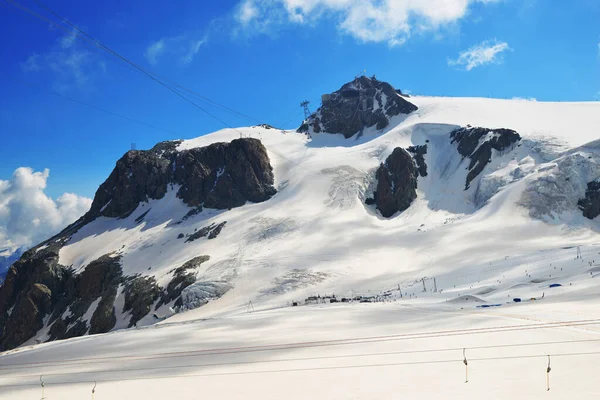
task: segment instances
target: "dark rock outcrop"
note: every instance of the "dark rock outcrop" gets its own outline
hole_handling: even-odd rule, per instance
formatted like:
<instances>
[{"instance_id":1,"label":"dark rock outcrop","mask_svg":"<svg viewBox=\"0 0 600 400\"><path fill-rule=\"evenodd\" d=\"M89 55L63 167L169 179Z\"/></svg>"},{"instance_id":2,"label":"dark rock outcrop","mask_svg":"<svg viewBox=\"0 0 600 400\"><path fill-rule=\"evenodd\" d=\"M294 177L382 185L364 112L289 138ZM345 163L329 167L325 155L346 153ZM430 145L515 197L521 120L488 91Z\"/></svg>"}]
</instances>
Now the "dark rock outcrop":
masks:
<instances>
[{"instance_id":1,"label":"dark rock outcrop","mask_svg":"<svg viewBox=\"0 0 600 400\"><path fill-rule=\"evenodd\" d=\"M457 148L460 155L464 158L470 158L470 163L468 167L469 172L466 179L465 190L469 188L471 183L483 170L491 161L492 155L492 150L503 151L508 149L521 140L521 136L516 131L508 129L492 129L469 126L457 129L450 133L451 143L457 143Z\"/></svg>"},{"instance_id":2,"label":"dark rock outcrop","mask_svg":"<svg viewBox=\"0 0 600 400\"><path fill-rule=\"evenodd\" d=\"M264 123L261 123L263 124L259 124L252 127L255 128L263 128L268 130L273 129L277 129L272 126L268 124Z\"/></svg>"},{"instance_id":3,"label":"dark rock outcrop","mask_svg":"<svg viewBox=\"0 0 600 400\"><path fill-rule=\"evenodd\" d=\"M154 277L144 277L138 276L127 281L124 288L125 299L123 311L131 313L131 318L129 323L129 327L133 326L140 320L149 313L153 304L161 296L161 290Z\"/></svg>"},{"instance_id":4,"label":"dark rock outcrop","mask_svg":"<svg viewBox=\"0 0 600 400\"><path fill-rule=\"evenodd\" d=\"M49 316L49 323L54 323L50 331L51 339L67 338L84 334L88 331L92 333L106 332L114 327L115 321L113 304L121 278L120 258L107 255L92 262L79 274L75 275L70 268L58 264L58 252L61 246L60 240L48 244L45 248L37 247L27 252L10 269L5 283L0 289L0 350L13 348L33 337L44 324L44 318ZM95 300L100 300L88 324L81 319ZM69 314L63 320L63 314Z\"/></svg>"},{"instance_id":5,"label":"dark rock outcrop","mask_svg":"<svg viewBox=\"0 0 600 400\"><path fill-rule=\"evenodd\" d=\"M209 240L214 239L218 236L224 227L226 225L227 221L224 221L216 226L209 234L208 237Z\"/></svg>"},{"instance_id":6,"label":"dark rock outcrop","mask_svg":"<svg viewBox=\"0 0 600 400\"><path fill-rule=\"evenodd\" d=\"M389 118L402 114L409 114L417 110L416 106L406 100L389 84L373 78L362 76L344 85L337 91L323 97L323 104L309 120L299 128L297 132L308 132L310 127L316 133L324 132L338 134L343 134L347 139L366 128L374 126L379 130L383 129L389 125Z\"/></svg>"},{"instance_id":7,"label":"dark rock outcrop","mask_svg":"<svg viewBox=\"0 0 600 400\"><path fill-rule=\"evenodd\" d=\"M173 185L179 185L178 197L193 208L183 219L191 218L204 208L227 209L244 205L247 201L258 202L267 200L275 194L273 173L266 150L258 139L235 139L230 143L217 143L204 147L181 151L177 151L178 142L164 142L147 151L130 151L120 159L109 177L99 188L89 212L57 235L23 254L8 271L5 282L0 286L0 351L13 348L33 338L44 326L48 327L49 340L63 339L87 334L108 332L115 327L117 311L131 313L130 325L134 324L150 312L155 302L165 304L175 301L181 302L181 291L195 282L197 272L191 271L209 258L204 256L195 259L174 271L173 278L166 288L159 287L153 277L123 276L120 255L106 254L77 271L59 264L59 251L75 232L98 217L125 217L131 214L142 201L162 198ZM226 223L211 226L199 235L213 239L220 233ZM115 300L120 287L124 289L125 303L123 310L115 310ZM135 220L141 224L152 211L148 210Z\"/></svg>"},{"instance_id":8,"label":"dark rock outcrop","mask_svg":"<svg viewBox=\"0 0 600 400\"><path fill-rule=\"evenodd\" d=\"M117 163L115 168L107 180L98 189L90 211L85 217L89 220L101 215L108 217L126 217L137 208L140 202L164 197L170 184L181 185L177 194L188 206L221 209L228 209L244 205L247 201L260 202L270 199L276 192L273 186L274 177L266 150L258 139L245 138L234 140L230 143L215 143L205 147L175 152L176 142L165 142L148 151L129 151Z\"/></svg>"},{"instance_id":9,"label":"dark rock outcrop","mask_svg":"<svg viewBox=\"0 0 600 400\"><path fill-rule=\"evenodd\" d=\"M417 145L415 146L411 146L407 149L414 157L418 167L418 172L421 177L425 177L428 175L427 170L427 166L424 157L427 152L427 145Z\"/></svg>"},{"instance_id":10,"label":"dark rock outcrop","mask_svg":"<svg viewBox=\"0 0 600 400\"><path fill-rule=\"evenodd\" d=\"M83 315L88 309L93 302L99 298L101 299L90 321L90 333L104 333L110 331L114 326L116 322L115 311L113 306L119 285L122 283L122 270L120 264L120 256L105 255L89 264L82 273L76 276L77 282L77 299L75 303L71 305L71 309L77 309L79 304L82 303L81 311L77 314Z\"/></svg>"},{"instance_id":11,"label":"dark rock outcrop","mask_svg":"<svg viewBox=\"0 0 600 400\"><path fill-rule=\"evenodd\" d=\"M65 268L57 265L59 245L55 244L43 249L38 252L34 249L27 251L8 271L5 282L0 288L0 351L15 347L31 338L37 331L43 327L43 319L51 310L52 305L58 302L65 289L70 274Z\"/></svg>"},{"instance_id":12,"label":"dark rock outcrop","mask_svg":"<svg viewBox=\"0 0 600 400\"><path fill-rule=\"evenodd\" d=\"M202 255L189 260L180 267L171 271L173 274L173 278L162 295L161 299L157 304L156 309L165 304L167 304L177 299L174 305L177 307L182 305L180 296L182 291L189 286L195 283L197 274L195 269L199 268L202 264L210 259L210 257L206 255Z\"/></svg>"},{"instance_id":13,"label":"dark rock outcrop","mask_svg":"<svg viewBox=\"0 0 600 400\"><path fill-rule=\"evenodd\" d=\"M225 225L227 221L222 222L218 224L218 225L214 223L208 226L204 227L190 235L188 237L185 242L187 243L192 242L201 238L208 237L208 239L213 239L218 236Z\"/></svg>"},{"instance_id":14,"label":"dark rock outcrop","mask_svg":"<svg viewBox=\"0 0 600 400\"><path fill-rule=\"evenodd\" d=\"M585 193L585 197L578 201L578 205L584 216L589 219L593 219L600 215L600 182L596 181L592 181L587 184L587 188Z\"/></svg>"},{"instance_id":15,"label":"dark rock outcrop","mask_svg":"<svg viewBox=\"0 0 600 400\"><path fill-rule=\"evenodd\" d=\"M377 183L377 187L374 196L374 201L377 208L384 217L388 218L400 211L406 210L417 196L416 192L417 184L418 172L412 157L407 151L401 148L395 148L391 155L381 164L376 173Z\"/></svg>"}]
</instances>

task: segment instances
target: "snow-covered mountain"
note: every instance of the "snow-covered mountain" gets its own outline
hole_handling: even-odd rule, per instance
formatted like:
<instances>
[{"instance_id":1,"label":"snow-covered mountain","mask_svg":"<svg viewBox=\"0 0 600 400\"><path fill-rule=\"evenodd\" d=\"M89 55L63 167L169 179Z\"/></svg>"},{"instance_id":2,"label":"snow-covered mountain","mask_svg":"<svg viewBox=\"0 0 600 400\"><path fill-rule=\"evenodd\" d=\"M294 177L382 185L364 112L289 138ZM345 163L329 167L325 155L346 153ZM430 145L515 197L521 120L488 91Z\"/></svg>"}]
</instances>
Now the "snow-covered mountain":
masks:
<instances>
[{"instance_id":1,"label":"snow-covered mountain","mask_svg":"<svg viewBox=\"0 0 600 400\"><path fill-rule=\"evenodd\" d=\"M471 98L403 97L388 84L363 77L324 98L324 104L298 131L283 131L267 126L227 129L194 139L161 143L151 150L127 152L98 191L90 212L57 236L27 251L9 272L0 292L0 350L33 343L154 324L168 318L176 320L193 308L201 317L232 314L249 305L272 307L316 295L335 294L339 297L385 293L399 284L412 285L413 280L435 276L438 288L451 293L457 281L467 286L487 286L516 265L500 271L485 267L500 260L498 255L526 257L542 249L597 243L600 222L600 103L559 103ZM494 285L493 293L504 296L500 285Z\"/></svg>"}]
</instances>

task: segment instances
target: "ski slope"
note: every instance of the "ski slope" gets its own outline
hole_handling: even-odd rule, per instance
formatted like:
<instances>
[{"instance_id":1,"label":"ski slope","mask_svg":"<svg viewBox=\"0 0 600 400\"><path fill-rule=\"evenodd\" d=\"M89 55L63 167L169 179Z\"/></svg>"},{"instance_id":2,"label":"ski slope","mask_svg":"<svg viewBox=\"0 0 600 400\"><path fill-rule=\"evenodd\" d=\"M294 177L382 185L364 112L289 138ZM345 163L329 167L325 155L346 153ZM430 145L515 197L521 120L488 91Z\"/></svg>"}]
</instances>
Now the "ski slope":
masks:
<instances>
[{"instance_id":1,"label":"ski slope","mask_svg":"<svg viewBox=\"0 0 600 400\"><path fill-rule=\"evenodd\" d=\"M77 399L90 395L94 380L98 383L95 399L156 399L207 396L223 398L304 399L318 395L334 399L441 398L596 398L600 393L594 380L594 363L600 355L600 322L597 318L600 247L598 220L586 220L576 206L588 182L600 177L598 140L600 125L600 103L547 103L519 100L410 97L420 110L407 117L396 117L384 131L366 130L360 139L323 134L311 135L256 127L224 130L181 143L180 151L242 136L262 139L273 166L278 193L269 201L224 211L206 211L182 221L189 208L175 196L176 186L162 199L142 204L126 220L100 218L81 229L60 252L60 263L81 270L91 261L109 252L121 255L124 275L154 275L162 286L168 284L173 270L195 256L206 254L212 258L199 269L198 284L185 289L190 303L198 299L207 283L230 289L200 308L173 314L168 304L156 310L160 323L150 314L137 324L141 329L124 329L105 334L36 345L36 340L45 341L48 326L22 348L0 355L0 398L20 399L40 397L39 375L44 375L46 398ZM418 179L417 200L404 212L386 220L364 202L373 186L374 171L395 148L428 143L426 159L429 175ZM520 147L494 157L481 175L465 190L466 166L448 136L454 128L466 125L514 129L524 138ZM307 296L334 295L338 297L375 296L384 302L302 305ZM228 221L218 238L185 243L176 236L222 221ZM536 197L550 180L560 196ZM552 354L551 391L546 391L547 354ZM117 328L126 328L130 316L117 309ZM463 347L469 361L469 384L464 383ZM579 321L566 326L543 325L562 321ZM134 221L149 210L141 224Z\"/></svg>"}]
</instances>

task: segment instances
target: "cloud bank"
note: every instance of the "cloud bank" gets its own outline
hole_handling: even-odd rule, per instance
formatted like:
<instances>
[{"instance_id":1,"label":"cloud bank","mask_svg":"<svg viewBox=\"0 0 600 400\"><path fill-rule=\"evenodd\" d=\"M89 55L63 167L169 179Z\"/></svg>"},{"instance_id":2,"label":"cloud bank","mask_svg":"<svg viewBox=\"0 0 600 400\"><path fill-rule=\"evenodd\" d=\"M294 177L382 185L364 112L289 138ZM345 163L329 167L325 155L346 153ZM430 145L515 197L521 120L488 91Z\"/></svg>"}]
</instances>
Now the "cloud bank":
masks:
<instances>
[{"instance_id":1,"label":"cloud bank","mask_svg":"<svg viewBox=\"0 0 600 400\"><path fill-rule=\"evenodd\" d=\"M467 15L471 6L476 3L494 3L501 0L337 0L243 0L238 5L234 18L246 33L268 33L271 29L285 24L310 25L324 18L331 18L336 21L338 29L343 33L349 35L362 42L385 42L392 46L403 44L413 33L433 30L458 22Z\"/></svg>"},{"instance_id":2,"label":"cloud bank","mask_svg":"<svg viewBox=\"0 0 600 400\"><path fill-rule=\"evenodd\" d=\"M22 167L15 170L10 180L0 180L0 249L7 250L7 253L12 252L21 247L30 247L52 236L87 212L91 205L91 199L70 193L66 193L55 200L44 193L49 175L48 168L41 172L34 172L32 168Z\"/></svg>"}]
</instances>

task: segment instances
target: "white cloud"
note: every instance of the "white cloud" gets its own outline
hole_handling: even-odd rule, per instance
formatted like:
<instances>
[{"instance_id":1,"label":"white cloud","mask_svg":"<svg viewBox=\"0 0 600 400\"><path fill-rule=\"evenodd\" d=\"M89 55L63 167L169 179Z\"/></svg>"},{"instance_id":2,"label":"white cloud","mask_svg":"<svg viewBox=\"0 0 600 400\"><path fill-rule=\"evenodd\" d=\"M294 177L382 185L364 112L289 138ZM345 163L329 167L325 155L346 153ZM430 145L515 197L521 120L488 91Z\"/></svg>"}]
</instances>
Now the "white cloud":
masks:
<instances>
[{"instance_id":1,"label":"white cloud","mask_svg":"<svg viewBox=\"0 0 600 400\"><path fill-rule=\"evenodd\" d=\"M30 247L50 237L55 234L89 210L92 200L70 193L66 193L54 200L44 193L49 175L48 168L41 172L34 172L31 168L22 167L15 170L10 180L0 180L0 249L9 249L13 251L21 247Z\"/></svg>"},{"instance_id":2,"label":"white cloud","mask_svg":"<svg viewBox=\"0 0 600 400\"><path fill-rule=\"evenodd\" d=\"M153 65L157 64L159 56L164 53L165 49L165 39L161 39L148 46L145 53L145 56L149 63Z\"/></svg>"},{"instance_id":3,"label":"white cloud","mask_svg":"<svg viewBox=\"0 0 600 400\"><path fill-rule=\"evenodd\" d=\"M164 56L170 55L178 59L180 63L186 65L192 62L202 46L207 42L208 38L206 35L200 39L193 39L186 35L171 37L166 37L152 43L148 46L144 54L146 58L151 65L155 65L159 63L159 59Z\"/></svg>"},{"instance_id":4,"label":"white cloud","mask_svg":"<svg viewBox=\"0 0 600 400\"><path fill-rule=\"evenodd\" d=\"M77 32L74 28L69 35L67 35L59 39L59 44L62 49L68 49L72 48L75 44L77 37Z\"/></svg>"},{"instance_id":5,"label":"white cloud","mask_svg":"<svg viewBox=\"0 0 600 400\"><path fill-rule=\"evenodd\" d=\"M448 65L463 67L468 71L469 71L477 67L492 63L502 63L501 53L510 49L509 45L505 42L499 42L495 40L493 41L485 41L460 53L457 59L448 61Z\"/></svg>"},{"instance_id":6,"label":"white cloud","mask_svg":"<svg viewBox=\"0 0 600 400\"><path fill-rule=\"evenodd\" d=\"M22 70L26 72L39 71L41 68L39 64L40 55L35 53L29 56L25 62L21 63L21 66Z\"/></svg>"},{"instance_id":7,"label":"white cloud","mask_svg":"<svg viewBox=\"0 0 600 400\"><path fill-rule=\"evenodd\" d=\"M206 43L207 39L206 36L205 38L191 42L189 46L189 51L183 56L181 60L184 64L188 64L192 62L195 56L198 52L201 46Z\"/></svg>"},{"instance_id":8,"label":"white cloud","mask_svg":"<svg viewBox=\"0 0 600 400\"><path fill-rule=\"evenodd\" d=\"M247 24L259 16L259 10L252 1L246 1L241 4L239 9L238 14L239 21L243 24Z\"/></svg>"},{"instance_id":9,"label":"white cloud","mask_svg":"<svg viewBox=\"0 0 600 400\"><path fill-rule=\"evenodd\" d=\"M414 32L434 30L461 20L467 15L470 6L475 3L493 3L501 0L331 0L242 0L238 5L235 17L241 27L248 33L266 33L268 27L280 26L288 23L310 25L323 18L334 18L339 30L363 42L386 42L391 46L403 44Z\"/></svg>"},{"instance_id":10,"label":"white cloud","mask_svg":"<svg viewBox=\"0 0 600 400\"><path fill-rule=\"evenodd\" d=\"M98 71L98 67L97 56L90 52L77 42L77 36L75 31L69 32L69 34L59 38L47 51L40 53L32 53L25 61L21 63L21 70L26 73L32 73L51 72L54 77L53 85L56 89L64 92L74 87L81 89L87 89L93 77Z\"/></svg>"}]
</instances>

